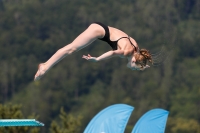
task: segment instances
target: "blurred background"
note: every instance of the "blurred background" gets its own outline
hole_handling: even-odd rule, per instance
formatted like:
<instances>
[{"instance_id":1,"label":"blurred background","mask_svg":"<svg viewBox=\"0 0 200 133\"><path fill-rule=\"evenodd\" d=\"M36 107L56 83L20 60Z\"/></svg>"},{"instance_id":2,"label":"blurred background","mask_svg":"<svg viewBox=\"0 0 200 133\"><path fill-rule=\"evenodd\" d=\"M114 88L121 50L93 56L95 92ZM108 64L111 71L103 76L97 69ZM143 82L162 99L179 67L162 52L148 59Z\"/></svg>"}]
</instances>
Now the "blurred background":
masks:
<instances>
[{"instance_id":1,"label":"blurred background","mask_svg":"<svg viewBox=\"0 0 200 133\"><path fill-rule=\"evenodd\" d=\"M22 114L16 118L27 118L32 115L37 116L37 120L44 122L46 126L33 131L27 131L25 132L54 133L64 132L67 133L82 133L90 120L101 110L111 105L118 103L124 103L135 107L124 133L130 133L139 118L146 112L155 108L162 108L170 112L166 127L166 133L200 133L200 67L200 43L200 0L169 0L165 1L157 0L79 0L0 0L0 105L0 118L13 118L17 114L7 113L18 110ZM168 56L164 64L150 68L144 71L131 71L126 67L127 59L115 58L95 63L81 59L83 54L90 54L93 56L98 56L107 51L111 50L110 46L104 42L97 40L93 44L74 54L65 58L50 70L40 81L34 82L33 80L39 63L44 62L48 59L60 48L66 45L72 41L94 21L98 21L110 26L118 28L122 30L135 39L141 48L145 48L149 50L153 53L159 52L163 47L169 52ZM2 133L12 129L1 128ZM69 123L74 123L71 127ZM20 131L16 129L15 133Z\"/></svg>"}]
</instances>

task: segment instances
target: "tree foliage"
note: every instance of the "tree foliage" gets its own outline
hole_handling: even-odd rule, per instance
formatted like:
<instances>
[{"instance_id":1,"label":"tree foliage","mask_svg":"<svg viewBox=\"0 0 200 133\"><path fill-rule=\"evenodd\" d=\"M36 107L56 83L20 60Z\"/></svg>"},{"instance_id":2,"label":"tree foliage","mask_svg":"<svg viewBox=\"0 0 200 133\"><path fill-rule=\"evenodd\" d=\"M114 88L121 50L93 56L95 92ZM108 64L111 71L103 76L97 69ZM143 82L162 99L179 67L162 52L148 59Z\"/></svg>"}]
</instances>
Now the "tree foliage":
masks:
<instances>
[{"instance_id":1,"label":"tree foliage","mask_svg":"<svg viewBox=\"0 0 200 133\"><path fill-rule=\"evenodd\" d=\"M51 128L50 129L51 133L76 133L80 131L81 121L80 123L81 117L82 116L75 117L71 114L69 114L67 115L65 111L64 112L63 108L61 108L61 111L59 116L61 121L62 122L57 122L53 121L51 124ZM61 123L61 126L60 126L56 123Z\"/></svg>"}]
</instances>

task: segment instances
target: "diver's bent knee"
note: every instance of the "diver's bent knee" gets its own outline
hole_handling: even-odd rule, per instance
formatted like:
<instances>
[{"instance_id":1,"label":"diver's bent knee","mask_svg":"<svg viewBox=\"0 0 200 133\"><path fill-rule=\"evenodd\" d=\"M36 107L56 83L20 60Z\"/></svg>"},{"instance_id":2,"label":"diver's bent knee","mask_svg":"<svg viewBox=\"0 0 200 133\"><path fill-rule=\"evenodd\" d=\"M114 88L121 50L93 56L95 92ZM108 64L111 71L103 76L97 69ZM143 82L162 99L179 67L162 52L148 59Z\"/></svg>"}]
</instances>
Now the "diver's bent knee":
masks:
<instances>
[{"instance_id":1,"label":"diver's bent knee","mask_svg":"<svg viewBox=\"0 0 200 133\"><path fill-rule=\"evenodd\" d=\"M71 54L79 50L76 48L71 48L68 50L68 54Z\"/></svg>"}]
</instances>

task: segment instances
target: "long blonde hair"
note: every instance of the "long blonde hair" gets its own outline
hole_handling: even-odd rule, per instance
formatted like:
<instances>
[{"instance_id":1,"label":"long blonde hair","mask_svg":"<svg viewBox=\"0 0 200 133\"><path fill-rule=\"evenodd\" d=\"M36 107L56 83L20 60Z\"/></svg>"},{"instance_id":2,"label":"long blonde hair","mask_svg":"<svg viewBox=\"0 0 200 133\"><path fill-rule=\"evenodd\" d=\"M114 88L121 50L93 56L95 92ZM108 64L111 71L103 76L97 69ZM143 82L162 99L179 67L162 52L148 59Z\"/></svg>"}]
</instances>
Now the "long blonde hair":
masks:
<instances>
[{"instance_id":1,"label":"long blonde hair","mask_svg":"<svg viewBox=\"0 0 200 133\"><path fill-rule=\"evenodd\" d=\"M151 64L152 62L152 57L149 51L145 49L143 49L139 50L139 51L135 56L136 60L136 64L140 64L142 67L146 66L148 60Z\"/></svg>"}]
</instances>

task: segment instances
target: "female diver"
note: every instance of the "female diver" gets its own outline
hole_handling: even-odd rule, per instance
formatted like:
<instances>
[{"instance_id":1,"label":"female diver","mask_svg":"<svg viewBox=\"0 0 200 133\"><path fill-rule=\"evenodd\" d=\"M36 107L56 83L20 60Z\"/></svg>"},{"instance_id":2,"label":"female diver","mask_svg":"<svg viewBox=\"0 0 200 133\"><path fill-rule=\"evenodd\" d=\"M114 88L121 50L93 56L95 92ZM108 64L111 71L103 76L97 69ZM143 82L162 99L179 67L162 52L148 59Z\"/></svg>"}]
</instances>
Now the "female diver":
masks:
<instances>
[{"instance_id":1,"label":"female diver","mask_svg":"<svg viewBox=\"0 0 200 133\"><path fill-rule=\"evenodd\" d=\"M101 23L97 22L96 22L94 23L93 23L82 33L71 43L58 50L49 60L44 63L39 64L37 74L36 72L34 80L39 80L48 70L65 57L73 53L78 51L87 46L96 40L99 39L106 42L111 46L113 50L107 52L98 57L93 57L90 55L83 55L82 59L83 58L89 61L95 62L111 58L115 56L128 59L127 67L131 69L132 70L143 70L151 66L147 65L147 61L152 62L152 57L148 50L144 49L140 50L135 40L122 31L113 27L107 26Z\"/></svg>"}]
</instances>

